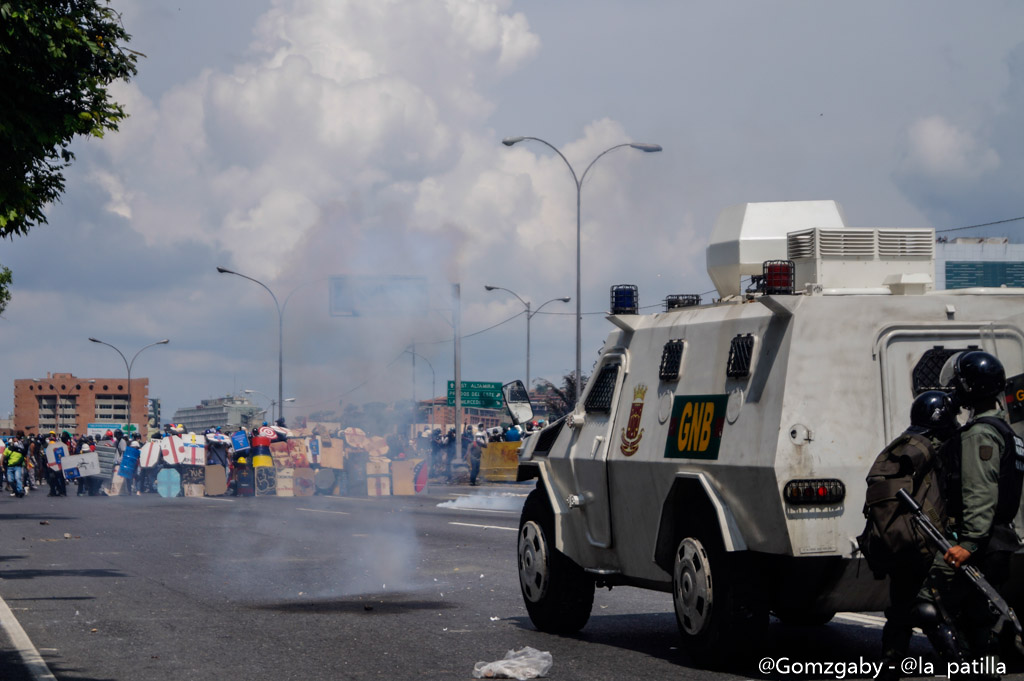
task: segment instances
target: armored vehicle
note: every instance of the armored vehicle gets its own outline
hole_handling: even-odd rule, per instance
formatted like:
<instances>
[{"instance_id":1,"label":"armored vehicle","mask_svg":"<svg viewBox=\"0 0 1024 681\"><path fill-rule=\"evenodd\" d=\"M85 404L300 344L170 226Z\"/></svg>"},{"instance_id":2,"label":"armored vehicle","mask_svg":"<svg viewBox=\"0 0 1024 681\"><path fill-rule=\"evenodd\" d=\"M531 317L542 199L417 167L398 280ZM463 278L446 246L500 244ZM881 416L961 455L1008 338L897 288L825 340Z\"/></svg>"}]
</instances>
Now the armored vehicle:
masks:
<instances>
[{"instance_id":1,"label":"armored vehicle","mask_svg":"<svg viewBox=\"0 0 1024 681\"><path fill-rule=\"evenodd\" d=\"M875 579L858 553L855 538L864 528L865 474L879 451L907 426L914 395L939 386L938 373L949 355L976 347L999 356L1010 377L1024 372L1024 289L994 288L935 289L935 235L932 229L850 228L835 201L746 203L724 210L716 221L707 250L708 270L719 297L706 305L696 296L670 296L664 312L636 315L635 288L613 287L610 333L573 412L528 439L520 455L519 478L539 480L523 508L518 543L520 585L529 615L540 630L564 633L579 630L588 621L596 587L627 585L670 592L684 644L700 664L714 664L735 650L735 642L769 622L769 613L789 623L825 623L838 611L880 611L887 605L887 583ZM1008 392L1008 416L1014 422L1023 393L1017 376Z\"/></svg>"}]
</instances>

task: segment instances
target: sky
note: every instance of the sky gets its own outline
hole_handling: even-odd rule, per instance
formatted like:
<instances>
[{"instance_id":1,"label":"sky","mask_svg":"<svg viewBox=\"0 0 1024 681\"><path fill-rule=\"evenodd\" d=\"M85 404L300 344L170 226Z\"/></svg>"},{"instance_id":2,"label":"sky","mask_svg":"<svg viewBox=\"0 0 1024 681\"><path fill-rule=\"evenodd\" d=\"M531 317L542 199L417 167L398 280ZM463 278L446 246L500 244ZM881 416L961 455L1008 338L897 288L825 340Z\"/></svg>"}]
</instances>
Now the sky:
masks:
<instances>
[{"instance_id":1,"label":"sky","mask_svg":"<svg viewBox=\"0 0 1024 681\"><path fill-rule=\"evenodd\" d=\"M138 355L131 375L150 379L150 397L161 398L165 422L178 408L250 389L264 407L278 392L278 315L271 296L256 283L215 270L223 266L265 283L283 305L283 365L286 418L361 403L441 396L454 368L453 322L460 320L462 380L505 382L526 377L526 306L501 286L537 307L558 297L531 318L530 374L557 383L575 367L576 188L567 164L539 141L502 146L506 136L535 136L558 148L579 175L603 150L626 141L660 144L660 154L621 148L601 158L587 173L581 194L583 368L588 373L611 326L604 317L613 284L636 284L642 306L655 311L668 294L712 292L704 254L715 216L725 207L750 201L838 200L850 226L954 228L1024 216L1018 181L1024 176L1024 37L1024 4L1010 0L975 3L932 1L834 3L771 1L583 0L113 0L141 58L137 77L110 90L131 115L116 134L76 142L65 194L30 235L0 242L0 262L13 270L12 300L0 321L0 415L13 412L13 380L67 371L81 377L123 377L127 368L114 350L87 341L99 337L129 356L157 339L171 339ZM371 296L357 318L331 313L331 280L362 282L381 276L412 278L420 312ZM1018 237L1024 221L962 233ZM461 289L457 316L451 294L454 283Z\"/></svg>"}]
</instances>

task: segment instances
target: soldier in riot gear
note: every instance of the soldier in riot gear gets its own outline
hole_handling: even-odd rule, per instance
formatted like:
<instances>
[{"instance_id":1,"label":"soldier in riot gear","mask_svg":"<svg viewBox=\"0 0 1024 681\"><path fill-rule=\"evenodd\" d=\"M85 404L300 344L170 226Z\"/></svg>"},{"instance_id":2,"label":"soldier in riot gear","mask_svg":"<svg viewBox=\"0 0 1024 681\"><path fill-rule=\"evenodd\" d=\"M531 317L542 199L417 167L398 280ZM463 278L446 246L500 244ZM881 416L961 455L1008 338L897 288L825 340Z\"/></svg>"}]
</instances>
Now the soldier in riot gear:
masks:
<instances>
[{"instance_id":1,"label":"soldier in riot gear","mask_svg":"<svg viewBox=\"0 0 1024 681\"><path fill-rule=\"evenodd\" d=\"M862 547L869 565L879 578L889 575L890 607L885 610L886 622L882 632L883 666L878 678L884 681L899 678L901 661L906 657L914 626L922 624L914 617L916 596L928 573L932 557L915 542L916 536L910 529L909 523L894 522L894 514L905 514L898 501L892 501L892 488L903 487L940 520L946 515L939 482L941 474L941 446L956 434L959 424L956 418L958 411L947 393L933 390L923 392L915 398L910 411L911 425L879 454L868 475L868 501L865 512L869 520L867 535L872 531L872 522L877 532L899 533L903 535L880 537L875 541L865 540Z\"/></svg>"},{"instance_id":2,"label":"soldier in riot gear","mask_svg":"<svg viewBox=\"0 0 1024 681\"><path fill-rule=\"evenodd\" d=\"M998 654L999 642L992 627L995 621L987 602L965 579L954 579L955 571L967 563L975 565L997 589L1009 575L1009 559L1020 544L1011 524L1020 503L1022 482L1024 478L1024 443L1013 432L1000 413L1000 399L1005 387L1005 370L997 358L984 351L968 351L951 356L943 368L940 380L954 390L954 402L969 411L969 422L961 429L959 439L946 449L945 476L947 510L950 522L947 532L953 546L942 555L936 554L925 583L918 595L918 609L926 633L947 628L942 637L930 638L941 656L958 661L994 657Z\"/></svg>"}]
</instances>

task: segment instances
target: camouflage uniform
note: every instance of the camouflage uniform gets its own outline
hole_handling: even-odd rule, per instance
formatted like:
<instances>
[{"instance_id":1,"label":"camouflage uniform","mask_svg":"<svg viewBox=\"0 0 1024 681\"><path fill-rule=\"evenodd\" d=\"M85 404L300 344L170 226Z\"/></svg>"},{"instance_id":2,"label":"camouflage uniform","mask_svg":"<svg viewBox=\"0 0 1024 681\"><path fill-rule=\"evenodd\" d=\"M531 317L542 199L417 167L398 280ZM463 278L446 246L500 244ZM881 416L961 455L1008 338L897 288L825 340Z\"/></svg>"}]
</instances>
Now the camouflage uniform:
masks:
<instances>
[{"instance_id":1,"label":"camouflage uniform","mask_svg":"<svg viewBox=\"0 0 1024 681\"><path fill-rule=\"evenodd\" d=\"M961 433L961 467L962 511L952 521L950 540L971 553L969 561L980 569L991 584L997 588L1007 578L1011 548L1006 539L1006 531L1013 532L1007 525L993 526L999 491L998 481L1004 441L1002 435L990 424L976 423ZM991 628L995 621L983 596L963 576L957 577L954 568L945 562L943 554L936 552L927 580L918 595L918 600L933 603L938 602L945 613L954 620L968 659L997 653L997 643ZM975 416L1001 416L997 409L991 409ZM999 536L993 544L993 534Z\"/></svg>"}]
</instances>

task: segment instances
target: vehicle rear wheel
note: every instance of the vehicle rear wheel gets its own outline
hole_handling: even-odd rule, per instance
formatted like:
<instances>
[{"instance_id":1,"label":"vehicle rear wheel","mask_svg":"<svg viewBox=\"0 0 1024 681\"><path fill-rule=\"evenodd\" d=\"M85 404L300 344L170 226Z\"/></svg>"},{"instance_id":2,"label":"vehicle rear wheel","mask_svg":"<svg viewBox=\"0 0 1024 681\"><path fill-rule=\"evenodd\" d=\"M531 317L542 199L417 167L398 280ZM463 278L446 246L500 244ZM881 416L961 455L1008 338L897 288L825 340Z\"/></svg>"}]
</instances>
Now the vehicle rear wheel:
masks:
<instances>
[{"instance_id":1,"label":"vehicle rear wheel","mask_svg":"<svg viewBox=\"0 0 1024 681\"><path fill-rule=\"evenodd\" d=\"M531 620L537 628L548 633L568 634L578 632L588 621L592 609L595 587L593 578L575 563L555 548L553 514L543 489L536 489L526 498L520 521L518 545L518 566L522 596Z\"/></svg>"},{"instance_id":2,"label":"vehicle rear wheel","mask_svg":"<svg viewBox=\"0 0 1024 681\"><path fill-rule=\"evenodd\" d=\"M718 667L737 662L743 651L753 653L752 646L737 645L737 643L759 641L760 628L767 623L766 611L753 608L743 602L738 584L732 573L726 553L713 544L704 542L694 537L686 537L680 541L675 554L673 574L673 600L676 617L684 645L694 662L703 667Z\"/></svg>"}]
</instances>

